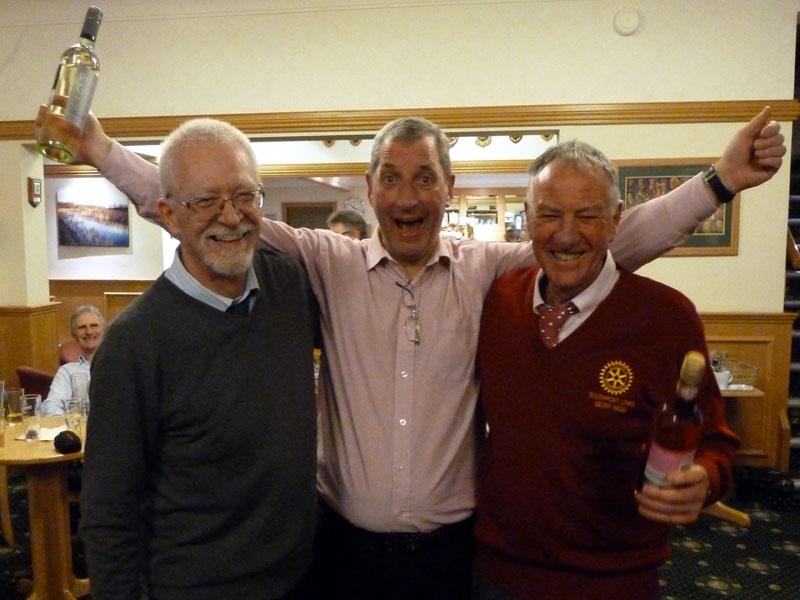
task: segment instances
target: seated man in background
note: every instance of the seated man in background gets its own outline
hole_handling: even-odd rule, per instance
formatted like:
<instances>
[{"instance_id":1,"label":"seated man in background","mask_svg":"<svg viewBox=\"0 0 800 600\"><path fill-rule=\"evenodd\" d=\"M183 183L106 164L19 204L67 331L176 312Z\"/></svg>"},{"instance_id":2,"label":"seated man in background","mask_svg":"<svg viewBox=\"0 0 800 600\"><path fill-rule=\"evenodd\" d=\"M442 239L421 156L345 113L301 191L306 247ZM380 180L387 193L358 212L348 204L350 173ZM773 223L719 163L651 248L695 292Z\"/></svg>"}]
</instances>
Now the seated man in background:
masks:
<instances>
[{"instance_id":1,"label":"seated man in background","mask_svg":"<svg viewBox=\"0 0 800 600\"><path fill-rule=\"evenodd\" d=\"M169 232L180 241L172 266L112 323L92 365L92 405L87 432L81 501L81 536L85 543L93 598L138 598L142 580L150 597L166 600L215 600L225 598L306 599L305 578L311 564L316 518L316 421L312 354L317 322L316 305L305 271L296 260L268 250L256 250L263 197L255 156L246 137L229 124L210 119L194 119L183 124L165 140L159 172L164 192L156 206Z\"/></svg>"},{"instance_id":2,"label":"seated man in background","mask_svg":"<svg viewBox=\"0 0 800 600\"><path fill-rule=\"evenodd\" d=\"M363 215L356 211L351 209L344 209L333 212L326 220L330 230L339 233L356 240L367 239L367 225Z\"/></svg>"},{"instance_id":3,"label":"seated man in background","mask_svg":"<svg viewBox=\"0 0 800 600\"><path fill-rule=\"evenodd\" d=\"M65 401L71 398L79 396L88 392L88 388L75 390L76 386L88 385L91 361L103 338L105 327L105 320L99 310L91 305L81 305L70 314L70 331L71 335L78 345L81 351L78 361L66 363L59 368L54 377L46 400L42 403L41 410L43 416L63 415L65 411ZM77 383L83 378L83 383Z\"/></svg>"},{"instance_id":4,"label":"seated man in background","mask_svg":"<svg viewBox=\"0 0 800 600\"><path fill-rule=\"evenodd\" d=\"M477 600L547 599L552 600L627 598L655 600L659 597L658 568L669 554L669 524L686 524L696 520L702 507L722 497L732 484L731 465L739 441L725 423L725 408L709 363L702 324L693 304L676 290L618 267L609 249L619 223L621 207L615 168L601 152L581 142L566 142L548 150L533 163L527 199L528 228L538 266L514 271L496 280L485 300L477 362L482 383L481 402L489 429L479 462L476 515L477 567L475 588ZM656 415L663 402L674 398L682 358L691 349L706 355L705 373L696 398L704 419L694 464L668 474L669 488L641 482Z\"/></svg>"}]
</instances>

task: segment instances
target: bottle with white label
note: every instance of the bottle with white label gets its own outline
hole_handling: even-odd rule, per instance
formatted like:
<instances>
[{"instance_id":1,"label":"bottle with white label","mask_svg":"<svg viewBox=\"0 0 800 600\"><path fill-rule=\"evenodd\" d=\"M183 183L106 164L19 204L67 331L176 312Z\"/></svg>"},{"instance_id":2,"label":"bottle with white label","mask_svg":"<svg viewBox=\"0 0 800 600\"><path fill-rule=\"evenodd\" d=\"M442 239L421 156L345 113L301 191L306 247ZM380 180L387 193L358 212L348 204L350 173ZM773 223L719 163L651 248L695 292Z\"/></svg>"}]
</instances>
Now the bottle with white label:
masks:
<instances>
[{"instance_id":1,"label":"bottle with white label","mask_svg":"<svg viewBox=\"0 0 800 600\"><path fill-rule=\"evenodd\" d=\"M654 438L651 446L645 471L646 480L663 488L669 485L666 479L668 474L681 468L687 468L692 464L696 448L699 442L703 421L701 412L695 401L696 395L705 370L705 357L701 352L689 351L684 357L674 397L663 403L656 417L656 424Z\"/></svg>"},{"instance_id":2,"label":"bottle with white label","mask_svg":"<svg viewBox=\"0 0 800 600\"><path fill-rule=\"evenodd\" d=\"M37 139L37 146L41 154L58 162L71 163L76 160L76 156L99 76L99 62L94 47L103 14L99 8L92 6L87 11L81 33L79 42L64 51L57 70L46 114Z\"/></svg>"}]
</instances>

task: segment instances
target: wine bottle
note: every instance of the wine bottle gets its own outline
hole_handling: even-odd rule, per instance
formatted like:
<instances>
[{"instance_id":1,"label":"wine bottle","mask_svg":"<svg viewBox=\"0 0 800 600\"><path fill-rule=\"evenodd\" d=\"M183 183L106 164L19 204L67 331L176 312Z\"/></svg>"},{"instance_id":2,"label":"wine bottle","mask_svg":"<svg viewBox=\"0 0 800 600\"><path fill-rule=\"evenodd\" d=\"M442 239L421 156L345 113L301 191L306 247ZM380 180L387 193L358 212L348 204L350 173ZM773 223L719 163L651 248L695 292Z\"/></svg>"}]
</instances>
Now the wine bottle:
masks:
<instances>
[{"instance_id":1,"label":"wine bottle","mask_svg":"<svg viewBox=\"0 0 800 600\"><path fill-rule=\"evenodd\" d=\"M666 400L660 408L656 417L655 433L651 446L645 470L645 478L650 482L661 487L669 487L666 478L668 474L680 468L686 468L692 464L696 448L699 442L702 425L702 415L695 401L699 384L705 371L705 357L701 352L689 351L684 357L674 397Z\"/></svg>"},{"instance_id":2,"label":"wine bottle","mask_svg":"<svg viewBox=\"0 0 800 600\"><path fill-rule=\"evenodd\" d=\"M81 32L79 43L73 45L63 52L55 77L46 114L37 139L38 150L44 156L62 163L71 163L75 161L78 148L94 94L99 74L99 62L94 46L103 14L99 8L91 6L87 11Z\"/></svg>"}]
</instances>

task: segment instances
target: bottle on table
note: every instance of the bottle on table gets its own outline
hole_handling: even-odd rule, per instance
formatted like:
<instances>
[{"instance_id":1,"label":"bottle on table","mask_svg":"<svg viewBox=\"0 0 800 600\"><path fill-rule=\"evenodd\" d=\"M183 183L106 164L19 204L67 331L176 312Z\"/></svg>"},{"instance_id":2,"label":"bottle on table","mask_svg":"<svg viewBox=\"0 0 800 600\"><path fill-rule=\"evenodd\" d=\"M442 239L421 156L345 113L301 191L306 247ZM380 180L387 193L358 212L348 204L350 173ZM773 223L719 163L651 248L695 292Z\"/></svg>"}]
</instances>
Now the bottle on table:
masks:
<instances>
[{"instance_id":1,"label":"bottle on table","mask_svg":"<svg viewBox=\"0 0 800 600\"><path fill-rule=\"evenodd\" d=\"M44 120L37 139L37 146L40 153L50 159L67 164L75 161L77 150L91 105L99 74L99 62L94 47L103 14L99 8L91 6L87 11L78 43L65 50L61 57L54 81Z\"/></svg>"},{"instance_id":2,"label":"bottle on table","mask_svg":"<svg viewBox=\"0 0 800 600\"><path fill-rule=\"evenodd\" d=\"M656 417L655 431L645 470L645 480L664 488L669 485L666 478L669 473L681 468L686 468L692 464L696 448L699 442L703 421L701 412L695 401L696 395L705 370L705 357L701 352L689 351L684 357L674 397L665 401L660 408Z\"/></svg>"}]
</instances>

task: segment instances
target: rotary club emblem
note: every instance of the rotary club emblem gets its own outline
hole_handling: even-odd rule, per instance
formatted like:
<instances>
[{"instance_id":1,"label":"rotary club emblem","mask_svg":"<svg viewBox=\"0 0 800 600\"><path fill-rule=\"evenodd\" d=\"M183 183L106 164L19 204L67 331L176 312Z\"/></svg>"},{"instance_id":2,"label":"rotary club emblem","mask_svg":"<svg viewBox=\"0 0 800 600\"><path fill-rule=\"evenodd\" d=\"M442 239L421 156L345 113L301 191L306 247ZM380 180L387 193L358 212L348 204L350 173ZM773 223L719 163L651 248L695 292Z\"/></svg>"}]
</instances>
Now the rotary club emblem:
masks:
<instances>
[{"instance_id":1,"label":"rotary club emblem","mask_svg":"<svg viewBox=\"0 0 800 600\"><path fill-rule=\"evenodd\" d=\"M619 395L625 392L631 387L634 376L632 370L628 364L622 361L610 361L604 365L600 371L599 380L601 388L607 393L613 395Z\"/></svg>"}]
</instances>

